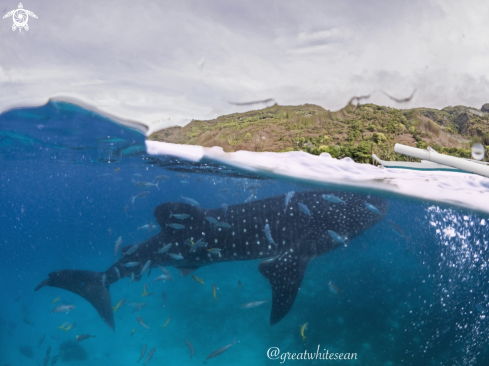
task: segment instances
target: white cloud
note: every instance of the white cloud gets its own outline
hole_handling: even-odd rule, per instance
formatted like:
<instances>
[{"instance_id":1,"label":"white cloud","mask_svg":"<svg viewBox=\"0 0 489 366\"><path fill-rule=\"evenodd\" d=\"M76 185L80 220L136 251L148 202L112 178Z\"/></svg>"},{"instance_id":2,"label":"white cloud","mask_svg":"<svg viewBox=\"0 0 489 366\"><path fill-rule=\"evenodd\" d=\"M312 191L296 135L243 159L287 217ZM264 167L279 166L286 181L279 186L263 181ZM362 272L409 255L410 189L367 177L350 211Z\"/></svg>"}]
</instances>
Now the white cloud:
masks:
<instances>
[{"instance_id":1,"label":"white cloud","mask_svg":"<svg viewBox=\"0 0 489 366\"><path fill-rule=\"evenodd\" d=\"M374 93L370 102L401 107L422 106L440 108L449 105L463 104L478 108L488 101L489 81L486 75L489 56L486 37L489 32L489 9L480 1L352 1L251 1L231 2L225 1L133 2L86 1L82 3L47 0L42 2L24 2L24 7L34 12L39 18L29 20L30 32L11 32L11 19L0 19L0 109L43 101L54 95L75 95L103 110L154 125L185 123L192 119L210 118L245 109L226 103L273 98L281 104L317 103L328 109L339 109L353 96L383 90L397 97L405 97L418 90L411 103L399 105L380 93ZM3 0L0 10L3 14L17 7L17 2Z\"/></svg>"}]
</instances>

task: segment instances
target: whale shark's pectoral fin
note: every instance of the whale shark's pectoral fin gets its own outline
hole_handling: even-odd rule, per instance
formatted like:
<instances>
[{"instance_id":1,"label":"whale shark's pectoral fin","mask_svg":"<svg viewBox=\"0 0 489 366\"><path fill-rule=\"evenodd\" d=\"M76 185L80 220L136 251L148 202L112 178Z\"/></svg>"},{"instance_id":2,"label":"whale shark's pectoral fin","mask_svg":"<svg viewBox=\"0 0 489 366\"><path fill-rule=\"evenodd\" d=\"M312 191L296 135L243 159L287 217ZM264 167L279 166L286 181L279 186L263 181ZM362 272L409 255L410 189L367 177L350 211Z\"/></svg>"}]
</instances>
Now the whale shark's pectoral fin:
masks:
<instances>
[{"instance_id":1,"label":"whale shark's pectoral fin","mask_svg":"<svg viewBox=\"0 0 489 366\"><path fill-rule=\"evenodd\" d=\"M59 270L59 271L49 273L49 278L41 282L35 289L36 291L45 286L56 287L70 291L84 298L92 304L102 318L111 329L115 331L115 325L111 303L111 297L108 288L108 284L104 287L102 283L102 279L103 273L99 272L86 271L82 270Z\"/></svg>"},{"instance_id":2,"label":"whale shark's pectoral fin","mask_svg":"<svg viewBox=\"0 0 489 366\"><path fill-rule=\"evenodd\" d=\"M187 276L194 272L196 270L202 266L194 265L192 266L180 266L175 268L180 272L182 276Z\"/></svg>"},{"instance_id":3,"label":"whale shark's pectoral fin","mask_svg":"<svg viewBox=\"0 0 489 366\"><path fill-rule=\"evenodd\" d=\"M293 252L288 251L274 258L262 261L259 266L259 270L269 281L272 287L272 309L270 317L270 325L274 325L287 315L292 307L296 297L306 269L308 262L313 257L309 256L298 255Z\"/></svg>"}]
</instances>

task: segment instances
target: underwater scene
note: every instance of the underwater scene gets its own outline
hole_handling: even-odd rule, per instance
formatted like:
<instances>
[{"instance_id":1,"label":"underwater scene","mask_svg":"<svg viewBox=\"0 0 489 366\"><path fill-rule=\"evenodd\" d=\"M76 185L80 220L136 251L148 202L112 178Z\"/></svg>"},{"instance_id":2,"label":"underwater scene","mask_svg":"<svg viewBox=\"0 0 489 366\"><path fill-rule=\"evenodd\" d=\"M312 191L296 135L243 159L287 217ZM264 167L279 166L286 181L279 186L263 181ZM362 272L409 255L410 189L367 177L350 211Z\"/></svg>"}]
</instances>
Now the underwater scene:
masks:
<instances>
[{"instance_id":1,"label":"underwater scene","mask_svg":"<svg viewBox=\"0 0 489 366\"><path fill-rule=\"evenodd\" d=\"M488 213L438 202L413 199L374 189L307 182L303 178L259 173L207 159L192 162L179 155L148 155L144 134L70 103L51 102L41 107L10 110L0 115L0 243L2 262L0 269L0 366L33 365L198 365L328 365L487 365L489 361L489 330Z\"/></svg>"}]
</instances>

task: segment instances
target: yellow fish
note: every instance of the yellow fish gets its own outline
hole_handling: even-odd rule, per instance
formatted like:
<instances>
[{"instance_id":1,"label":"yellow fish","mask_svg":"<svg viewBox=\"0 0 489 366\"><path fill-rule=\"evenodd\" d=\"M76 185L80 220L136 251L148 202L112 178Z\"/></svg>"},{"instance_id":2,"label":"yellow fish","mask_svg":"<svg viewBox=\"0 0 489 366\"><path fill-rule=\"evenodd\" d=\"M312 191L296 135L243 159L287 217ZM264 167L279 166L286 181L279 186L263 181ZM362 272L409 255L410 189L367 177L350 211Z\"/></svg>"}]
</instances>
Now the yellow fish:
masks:
<instances>
[{"instance_id":1,"label":"yellow fish","mask_svg":"<svg viewBox=\"0 0 489 366\"><path fill-rule=\"evenodd\" d=\"M115 172L117 172L121 169L119 168L114 169Z\"/></svg>"},{"instance_id":2,"label":"yellow fish","mask_svg":"<svg viewBox=\"0 0 489 366\"><path fill-rule=\"evenodd\" d=\"M52 305L53 305L57 302L61 300L61 297L56 297L52 302L51 300Z\"/></svg>"},{"instance_id":3,"label":"yellow fish","mask_svg":"<svg viewBox=\"0 0 489 366\"><path fill-rule=\"evenodd\" d=\"M192 275L192 278L196 281L204 285L206 284L204 282L202 277L201 279L198 278L194 275Z\"/></svg>"},{"instance_id":4,"label":"yellow fish","mask_svg":"<svg viewBox=\"0 0 489 366\"><path fill-rule=\"evenodd\" d=\"M214 299L216 304L217 304L216 290L217 290L216 286L214 283L213 286L212 290Z\"/></svg>"},{"instance_id":5,"label":"yellow fish","mask_svg":"<svg viewBox=\"0 0 489 366\"><path fill-rule=\"evenodd\" d=\"M308 323L307 322L302 325L300 333L303 339L303 341L304 343L306 338L307 338L304 334L305 330L307 330Z\"/></svg>"},{"instance_id":6,"label":"yellow fish","mask_svg":"<svg viewBox=\"0 0 489 366\"><path fill-rule=\"evenodd\" d=\"M154 294L151 292L147 292L147 284L145 284L143 288L143 294L140 296L149 296Z\"/></svg>"},{"instance_id":7,"label":"yellow fish","mask_svg":"<svg viewBox=\"0 0 489 366\"><path fill-rule=\"evenodd\" d=\"M69 324L69 322L67 322L63 323L59 328L58 326L58 329L63 330L65 330L65 326L66 328Z\"/></svg>"},{"instance_id":8,"label":"yellow fish","mask_svg":"<svg viewBox=\"0 0 489 366\"><path fill-rule=\"evenodd\" d=\"M111 308L113 308L113 313L115 313L118 309L119 308L125 304L126 300L125 298L121 300L120 300L116 306Z\"/></svg>"},{"instance_id":9,"label":"yellow fish","mask_svg":"<svg viewBox=\"0 0 489 366\"><path fill-rule=\"evenodd\" d=\"M59 328L58 326L58 329L63 330L66 332L67 331L74 328L76 324L77 323L73 323L69 324L68 322L63 323Z\"/></svg>"},{"instance_id":10,"label":"yellow fish","mask_svg":"<svg viewBox=\"0 0 489 366\"><path fill-rule=\"evenodd\" d=\"M131 336L135 333L136 329L133 329L131 333Z\"/></svg>"},{"instance_id":11,"label":"yellow fish","mask_svg":"<svg viewBox=\"0 0 489 366\"><path fill-rule=\"evenodd\" d=\"M65 331L65 332L69 330L74 328L76 324L77 323L70 323L72 324L68 324L70 325L64 329Z\"/></svg>"},{"instance_id":12,"label":"yellow fish","mask_svg":"<svg viewBox=\"0 0 489 366\"><path fill-rule=\"evenodd\" d=\"M163 328L165 328L170 322L172 318L171 316L170 316L162 327Z\"/></svg>"}]
</instances>

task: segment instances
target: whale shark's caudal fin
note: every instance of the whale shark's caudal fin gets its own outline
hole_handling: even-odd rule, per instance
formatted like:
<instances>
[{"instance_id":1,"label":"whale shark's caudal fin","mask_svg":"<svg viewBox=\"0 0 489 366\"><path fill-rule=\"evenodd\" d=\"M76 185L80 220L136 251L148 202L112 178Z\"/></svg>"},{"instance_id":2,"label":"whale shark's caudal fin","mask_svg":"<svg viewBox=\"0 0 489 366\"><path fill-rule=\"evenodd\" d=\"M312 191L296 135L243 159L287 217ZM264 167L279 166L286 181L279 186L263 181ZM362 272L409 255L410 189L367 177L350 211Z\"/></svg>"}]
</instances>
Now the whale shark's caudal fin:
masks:
<instances>
[{"instance_id":1,"label":"whale shark's caudal fin","mask_svg":"<svg viewBox=\"0 0 489 366\"><path fill-rule=\"evenodd\" d=\"M300 287L308 262L313 257L306 255L299 255L291 250L284 253L278 256L261 262L259 266L260 271L269 281L272 287L272 309L270 317L270 325L274 325L287 315L292 307Z\"/></svg>"},{"instance_id":2,"label":"whale shark's caudal fin","mask_svg":"<svg viewBox=\"0 0 489 366\"><path fill-rule=\"evenodd\" d=\"M102 283L103 272L96 272L81 270L59 270L59 271L49 273L49 278L40 283L35 289L35 291L39 290L41 287L46 286L61 288L72 292L82 297L91 303L108 326L115 331L115 324L113 314L111 307L111 298L108 286L104 287Z\"/></svg>"}]
</instances>

